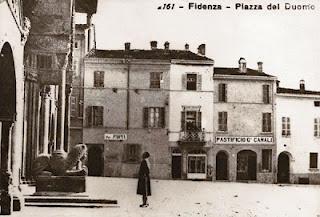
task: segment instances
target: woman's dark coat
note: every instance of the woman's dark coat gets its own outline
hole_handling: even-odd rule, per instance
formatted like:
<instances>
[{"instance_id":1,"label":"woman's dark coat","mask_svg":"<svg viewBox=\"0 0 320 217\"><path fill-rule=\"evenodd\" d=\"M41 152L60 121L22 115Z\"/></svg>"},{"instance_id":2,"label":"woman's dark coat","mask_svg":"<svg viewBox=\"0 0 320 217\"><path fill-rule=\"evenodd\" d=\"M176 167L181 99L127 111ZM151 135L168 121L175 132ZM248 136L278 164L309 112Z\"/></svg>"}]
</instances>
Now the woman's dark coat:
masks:
<instances>
[{"instance_id":1,"label":"woman's dark coat","mask_svg":"<svg viewBox=\"0 0 320 217\"><path fill-rule=\"evenodd\" d=\"M151 194L150 178L149 173L149 169L146 160L143 160L140 165L139 171L138 184L137 190L137 194L141 195L145 195L150 196Z\"/></svg>"}]
</instances>

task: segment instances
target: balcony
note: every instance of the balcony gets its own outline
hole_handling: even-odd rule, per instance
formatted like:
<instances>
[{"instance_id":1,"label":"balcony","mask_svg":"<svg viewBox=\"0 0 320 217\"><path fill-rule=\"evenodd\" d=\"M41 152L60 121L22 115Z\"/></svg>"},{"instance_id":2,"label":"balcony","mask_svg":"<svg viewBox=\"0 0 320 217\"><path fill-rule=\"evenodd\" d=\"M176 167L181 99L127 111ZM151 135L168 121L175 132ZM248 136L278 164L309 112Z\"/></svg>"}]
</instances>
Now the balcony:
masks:
<instances>
[{"instance_id":1,"label":"balcony","mask_svg":"<svg viewBox=\"0 0 320 217\"><path fill-rule=\"evenodd\" d=\"M194 130L188 130L180 132L179 140L179 144L182 145L203 145L206 143L205 138L205 133L204 129L196 129Z\"/></svg>"}]
</instances>

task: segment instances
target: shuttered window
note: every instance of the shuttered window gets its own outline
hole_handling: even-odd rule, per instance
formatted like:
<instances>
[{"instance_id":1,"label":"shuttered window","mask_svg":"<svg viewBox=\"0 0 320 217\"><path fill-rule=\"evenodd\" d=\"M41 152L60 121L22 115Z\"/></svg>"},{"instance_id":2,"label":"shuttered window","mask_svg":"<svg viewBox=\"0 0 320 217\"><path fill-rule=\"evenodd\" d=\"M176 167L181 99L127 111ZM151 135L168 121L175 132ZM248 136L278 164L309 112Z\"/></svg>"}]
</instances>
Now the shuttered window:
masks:
<instances>
[{"instance_id":1,"label":"shuttered window","mask_svg":"<svg viewBox=\"0 0 320 217\"><path fill-rule=\"evenodd\" d=\"M271 113L263 113L262 116L262 132L271 132Z\"/></svg>"},{"instance_id":2,"label":"shuttered window","mask_svg":"<svg viewBox=\"0 0 320 217\"><path fill-rule=\"evenodd\" d=\"M227 85L224 83L219 83L218 88L218 101L221 102L227 102Z\"/></svg>"},{"instance_id":3,"label":"shuttered window","mask_svg":"<svg viewBox=\"0 0 320 217\"><path fill-rule=\"evenodd\" d=\"M145 107L143 110L143 124L144 128L164 128L165 126L165 108L163 107Z\"/></svg>"},{"instance_id":4,"label":"shuttered window","mask_svg":"<svg viewBox=\"0 0 320 217\"><path fill-rule=\"evenodd\" d=\"M263 85L263 103L268 104L270 103L270 85Z\"/></svg>"},{"instance_id":5,"label":"shuttered window","mask_svg":"<svg viewBox=\"0 0 320 217\"><path fill-rule=\"evenodd\" d=\"M271 172L272 170L272 150L270 149L263 149L262 152L262 170L264 171Z\"/></svg>"},{"instance_id":6,"label":"shuttered window","mask_svg":"<svg viewBox=\"0 0 320 217\"><path fill-rule=\"evenodd\" d=\"M282 117L282 136L290 136L291 134L290 118L288 117Z\"/></svg>"},{"instance_id":7,"label":"shuttered window","mask_svg":"<svg viewBox=\"0 0 320 217\"><path fill-rule=\"evenodd\" d=\"M310 157L309 168L312 169L317 169L318 167L318 153L310 153Z\"/></svg>"},{"instance_id":8,"label":"shuttered window","mask_svg":"<svg viewBox=\"0 0 320 217\"><path fill-rule=\"evenodd\" d=\"M218 131L228 131L227 123L228 117L228 116L227 112L218 112Z\"/></svg>"},{"instance_id":9,"label":"shuttered window","mask_svg":"<svg viewBox=\"0 0 320 217\"><path fill-rule=\"evenodd\" d=\"M181 130L184 131L201 131L201 122L202 116L200 111L182 111L181 114Z\"/></svg>"},{"instance_id":10,"label":"shuttered window","mask_svg":"<svg viewBox=\"0 0 320 217\"><path fill-rule=\"evenodd\" d=\"M201 91L202 89L202 75L198 73L187 73L182 75L182 89L185 90Z\"/></svg>"},{"instance_id":11,"label":"shuttered window","mask_svg":"<svg viewBox=\"0 0 320 217\"><path fill-rule=\"evenodd\" d=\"M104 71L95 71L94 74L94 87L104 87Z\"/></svg>"},{"instance_id":12,"label":"shuttered window","mask_svg":"<svg viewBox=\"0 0 320 217\"><path fill-rule=\"evenodd\" d=\"M150 88L156 88L154 89L161 88L161 84L163 77L162 79L163 73L161 72L151 72L150 75Z\"/></svg>"},{"instance_id":13,"label":"shuttered window","mask_svg":"<svg viewBox=\"0 0 320 217\"><path fill-rule=\"evenodd\" d=\"M103 126L103 106L88 106L86 109L86 118L87 126L91 127L92 126Z\"/></svg>"},{"instance_id":14,"label":"shuttered window","mask_svg":"<svg viewBox=\"0 0 320 217\"><path fill-rule=\"evenodd\" d=\"M140 160L141 156L141 145L139 144L125 144L125 161L130 162L138 162Z\"/></svg>"}]
</instances>

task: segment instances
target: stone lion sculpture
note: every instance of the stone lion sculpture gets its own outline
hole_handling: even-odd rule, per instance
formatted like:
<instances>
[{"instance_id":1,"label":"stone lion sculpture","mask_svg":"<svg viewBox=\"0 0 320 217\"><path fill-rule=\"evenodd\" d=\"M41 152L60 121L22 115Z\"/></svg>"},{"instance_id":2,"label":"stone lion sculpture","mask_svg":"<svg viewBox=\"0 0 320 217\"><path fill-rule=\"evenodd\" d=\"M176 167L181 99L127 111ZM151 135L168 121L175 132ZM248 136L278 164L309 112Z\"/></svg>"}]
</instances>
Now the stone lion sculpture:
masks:
<instances>
[{"instance_id":1,"label":"stone lion sculpture","mask_svg":"<svg viewBox=\"0 0 320 217\"><path fill-rule=\"evenodd\" d=\"M82 144L78 144L71 148L71 150L67 153L61 150L57 150L53 152L51 156L43 154L38 156L34 161L32 167L32 173L34 178L40 175L44 175L51 176L51 175L58 176L84 176L88 174L88 170L84 163L87 158L87 149L86 145Z\"/></svg>"}]
</instances>

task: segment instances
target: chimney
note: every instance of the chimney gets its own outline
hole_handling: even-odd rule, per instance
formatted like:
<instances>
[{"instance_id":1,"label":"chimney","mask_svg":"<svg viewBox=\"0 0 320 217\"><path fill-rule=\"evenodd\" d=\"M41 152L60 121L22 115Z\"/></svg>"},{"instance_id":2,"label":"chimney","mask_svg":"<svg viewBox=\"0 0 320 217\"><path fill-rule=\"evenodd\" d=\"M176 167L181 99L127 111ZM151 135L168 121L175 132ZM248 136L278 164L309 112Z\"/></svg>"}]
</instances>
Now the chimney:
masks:
<instances>
[{"instance_id":1,"label":"chimney","mask_svg":"<svg viewBox=\"0 0 320 217\"><path fill-rule=\"evenodd\" d=\"M157 41L151 41L150 44L151 46L151 50L157 49Z\"/></svg>"},{"instance_id":2,"label":"chimney","mask_svg":"<svg viewBox=\"0 0 320 217\"><path fill-rule=\"evenodd\" d=\"M206 45L205 44L201 44L200 46L199 44L198 50L198 54L204 56L205 56L205 47Z\"/></svg>"},{"instance_id":3,"label":"chimney","mask_svg":"<svg viewBox=\"0 0 320 217\"><path fill-rule=\"evenodd\" d=\"M187 42L185 45L185 50L188 51L189 51L189 44Z\"/></svg>"},{"instance_id":4,"label":"chimney","mask_svg":"<svg viewBox=\"0 0 320 217\"><path fill-rule=\"evenodd\" d=\"M242 73L246 73L247 71L246 65L246 61L245 58L241 57L238 62L239 64L239 71Z\"/></svg>"},{"instance_id":5,"label":"chimney","mask_svg":"<svg viewBox=\"0 0 320 217\"><path fill-rule=\"evenodd\" d=\"M280 82L278 79L276 82L276 87L279 88Z\"/></svg>"},{"instance_id":6,"label":"chimney","mask_svg":"<svg viewBox=\"0 0 320 217\"><path fill-rule=\"evenodd\" d=\"M260 62L257 63L258 67L258 72L262 73L263 71L263 62L258 61Z\"/></svg>"},{"instance_id":7,"label":"chimney","mask_svg":"<svg viewBox=\"0 0 320 217\"><path fill-rule=\"evenodd\" d=\"M300 81L300 92L305 92L305 82L302 78Z\"/></svg>"},{"instance_id":8,"label":"chimney","mask_svg":"<svg viewBox=\"0 0 320 217\"><path fill-rule=\"evenodd\" d=\"M164 46L165 50L169 50L169 42L167 40L164 44Z\"/></svg>"},{"instance_id":9,"label":"chimney","mask_svg":"<svg viewBox=\"0 0 320 217\"><path fill-rule=\"evenodd\" d=\"M126 42L125 45L125 51L129 51L130 49L130 42Z\"/></svg>"}]
</instances>

